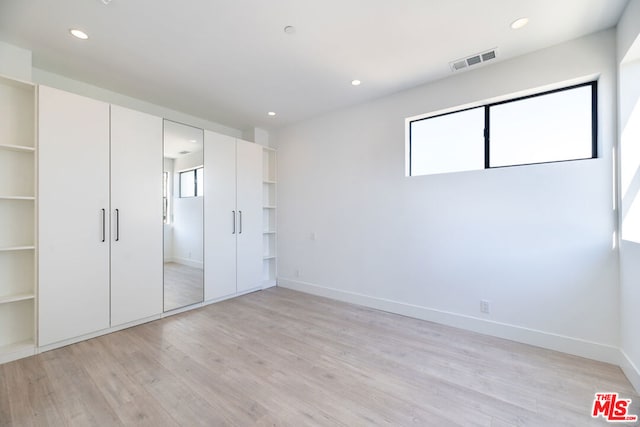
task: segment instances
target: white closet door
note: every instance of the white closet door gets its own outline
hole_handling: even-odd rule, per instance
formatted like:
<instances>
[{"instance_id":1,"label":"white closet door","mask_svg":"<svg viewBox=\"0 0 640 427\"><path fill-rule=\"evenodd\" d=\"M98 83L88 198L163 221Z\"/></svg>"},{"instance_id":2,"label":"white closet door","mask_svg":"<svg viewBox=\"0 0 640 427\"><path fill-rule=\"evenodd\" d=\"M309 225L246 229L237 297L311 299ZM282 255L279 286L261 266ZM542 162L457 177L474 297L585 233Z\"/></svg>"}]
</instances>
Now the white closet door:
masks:
<instances>
[{"instance_id":1,"label":"white closet door","mask_svg":"<svg viewBox=\"0 0 640 427\"><path fill-rule=\"evenodd\" d=\"M261 287L262 263L262 230L262 147L257 144L237 139L237 208L241 216L238 233L237 244L237 291L241 292Z\"/></svg>"},{"instance_id":2,"label":"white closet door","mask_svg":"<svg viewBox=\"0 0 640 427\"><path fill-rule=\"evenodd\" d=\"M116 326L162 313L163 305L163 245L162 182L163 162L162 145L162 119L136 111L113 105L111 109L111 217L112 221L111 244L111 326Z\"/></svg>"},{"instance_id":3,"label":"white closet door","mask_svg":"<svg viewBox=\"0 0 640 427\"><path fill-rule=\"evenodd\" d=\"M109 328L109 104L46 87L40 85L39 90L39 285L39 345L43 346L103 329Z\"/></svg>"},{"instance_id":4,"label":"white closet door","mask_svg":"<svg viewBox=\"0 0 640 427\"><path fill-rule=\"evenodd\" d=\"M211 300L231 295L236 293L236 247L237 225L236 190L235 186L236 174L236 143L234 138L209 131L205 131L204 142L204 188L205 246L204 253L205 265L204 269L205 281L205 300Z\"/></svg>"}]
</instances>

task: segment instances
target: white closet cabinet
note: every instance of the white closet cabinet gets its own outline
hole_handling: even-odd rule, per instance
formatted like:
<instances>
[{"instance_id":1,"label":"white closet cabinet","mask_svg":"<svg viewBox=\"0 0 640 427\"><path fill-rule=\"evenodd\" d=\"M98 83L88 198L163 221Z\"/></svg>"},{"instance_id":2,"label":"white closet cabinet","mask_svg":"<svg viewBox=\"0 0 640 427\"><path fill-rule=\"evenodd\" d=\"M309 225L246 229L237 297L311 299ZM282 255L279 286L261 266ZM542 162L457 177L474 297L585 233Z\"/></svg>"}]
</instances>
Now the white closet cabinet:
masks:
<instances>
[{"instance_id":1,"label":"white closet cabinet","mask_svg":"<svg viewBox=\"0 0 640 427\"><path fill-rule=\"evenodd\" d=\"M205 130L205 174L204 200L205 212L205 300L209 301L259 288L261 284L262 265L262 149L260 145Z\"/></svg>"},{"instance_id":2,"label":"white closet cabinet","mask_svg":"<svg viewBox=\"0 0 640 427\"><path fill-rule=\"evenodd\" d=\"M239 226L237 236L237 292L242 292L261 287L262 283L262 188L262 147L257 144L237 139L237 154L236 163L237 167L236 180L237 191L236 196L239 213Z\"/></svg>"},{"instance_id":3,"label":"white closet cabinet","mask_svg":"<svg viewBox=\"0 0 640 427\"><path fill-rule=\"evenodd\" d=\"M110 326L109 287L109 104L82 97L40 85L39 90L39 215L39 347L104 329Z\"/></svg>"},{"instance_id":4,"label":"white closet cabinet","mask_svg":"<svg viewBox=\"0 0 640 427\"><path fill-rule=\"evenodd\" d=\"M121 107L111 105L111 218L112 222L111 247L111 326L116 326L162 313L163 304L163 228L162 189L163 154L162 149L162 119L157 117Z\"/></svg>"},{"instance_id":5,"label":"white closet cabinet","mask_svg":"<svg viewBox=\"0 0 640 427\"><path fill-rule=\"evenodd\" d=\"M39 90L39 143L42 148L39 159L39 184L42 197L39 206L40 253L39 260L39 346L45 346L159 314L162 309L162 122L159 118L43 86Z\"/></svg>"}]
</instances>

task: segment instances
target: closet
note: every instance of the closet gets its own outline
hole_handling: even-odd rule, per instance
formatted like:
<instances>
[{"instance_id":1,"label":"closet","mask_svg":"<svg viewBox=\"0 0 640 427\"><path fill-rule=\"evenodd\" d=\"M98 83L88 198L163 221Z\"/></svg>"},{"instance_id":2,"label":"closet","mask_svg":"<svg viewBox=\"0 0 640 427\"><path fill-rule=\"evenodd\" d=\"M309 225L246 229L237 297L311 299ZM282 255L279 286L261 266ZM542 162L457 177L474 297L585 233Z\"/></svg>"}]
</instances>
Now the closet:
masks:
<instances>
[{"instance_id":1,"label":"closet","mask_svg":"<svg viewBox=\"0 0 640 427\"><path fill-rule=\"evenodd\" d=\"M39 347L46 346L160 314L162 310L162 119L48 87L39 86L39 191L42 196L39 201Z\"/></svg>"},{"instance_id":2,"label":"closet","mask_svg":"<svg viewBox=\"0 0 640 427\"><path fill-rule=\"evenodd\" d=\"M206 168L204 176L205 238L205 302L262 288L263 259L262 249L263 237L262 198L263 185L262 168L262 146L256 144L206 130L204 155Z\"/></svg>"}]
</instances>

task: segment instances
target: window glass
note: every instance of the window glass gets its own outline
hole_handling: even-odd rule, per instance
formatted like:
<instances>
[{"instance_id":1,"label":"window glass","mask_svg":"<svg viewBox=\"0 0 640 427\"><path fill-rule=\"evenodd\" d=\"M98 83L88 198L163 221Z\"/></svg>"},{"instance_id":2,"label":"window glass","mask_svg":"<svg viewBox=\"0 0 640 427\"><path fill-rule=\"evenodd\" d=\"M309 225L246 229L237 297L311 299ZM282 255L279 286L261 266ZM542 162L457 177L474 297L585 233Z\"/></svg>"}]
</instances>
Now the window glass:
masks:
<instances>
[{"instance_id":1,"label":"window glass","mask_svg":"<svg viewBox=\"0 0 640 427\"><path fill-rule=\"evenodd\" d=\"M183 172L180 173L180 197L184 198L185 197L195 197L195 174L193 170L189 171Z\"/></svg>"},{"instance_id":2,"label":"window glass","mask_svg":"<svg viewBox=\"0 0 640 427\"><path fill-rule=\"evenodd\" d=\"M476 170L480 169L593 158L597 157L597 104L594 104L597 92L597 81L558 90L433 117L420 118L409 122L409 176Z\"/></svg>"},{"instance_id":3,"label":"window glass","mask_svg":"<svg viewBox=\"0 0 640 427\"><path fill-rule=\"evenodd\" d=\"M490 107L490 167L495 167L588 158L592 158L592 127L591 86L584 86L578 88L496 105Z\"/></svg>"},{"instance_id":4,"label":"window glass","mask_svg":"<svg viewBox=\"0 0 640 427\"><path fill-rule=\"evenodd\" d=\"M411 136L411 175L420 175L483 169L484 165L484 108L475 108L473 109L411 122L410 128Z\"/></svg>"},{"instance_id":5,"label":"window glass","mask_svg":"<svg viewBox=\"0 0 640 427\"><path fill-rule=\"evenodd\" d=\"M196 183L197 181L196 188L197 194L195 195L199 197L204 195L203 194L204 183L203 174L203 168L199 168L195 170L196 174Z\"/></svg>"}]
</instances>

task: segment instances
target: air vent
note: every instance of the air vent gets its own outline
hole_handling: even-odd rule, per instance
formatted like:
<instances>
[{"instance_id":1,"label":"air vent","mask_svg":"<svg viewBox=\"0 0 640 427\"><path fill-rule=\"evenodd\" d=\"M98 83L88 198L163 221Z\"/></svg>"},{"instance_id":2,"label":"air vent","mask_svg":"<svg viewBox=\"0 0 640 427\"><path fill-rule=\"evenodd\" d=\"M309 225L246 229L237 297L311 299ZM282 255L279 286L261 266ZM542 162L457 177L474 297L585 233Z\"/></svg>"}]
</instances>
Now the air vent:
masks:
<instances>
[{"instance_id":1,"label":"air vent","mask_svg":"<svg viewBox=\"0 0 640 427\"><path fill-rule=\"evenodd\" d=\"M469 66L472 66L478 64L482 62L481 58L477 55L478 56L474 56L467 59L466 61Z\"/></svg>"},{"instance_id":2,"label":"air vent","mask_svg":"<svg viewBox=\"0 0 640 427\"><path fill-rule=\"evenodd\" d=\"M465 60L461 60L454 63L453 62L451 66L454 71L456 71L467 67L467 64Z\"/></svg>"},{"instance_id":3,"label":"air vent","mask_svg":"<svg viewBox=\"0 0 640 427\"><path fill-rule=\"evenodd\" d=\"M494 50L492 50L481 55L482 59L482 61L486 61L497 58L496 57L496 51Z\"/></svg>"},{"instance_id":4,"label":"air vent","mask_svg":"<svg viewBox=\"0 0 640 427\"><path fill-rule=\"evenodd\" d=\"M449 63L451 70L455 72L458 71L481 64L494 59L497 57L497 47L488 51L483 52L472 55Z\"/></svg>"}]
</instances>

